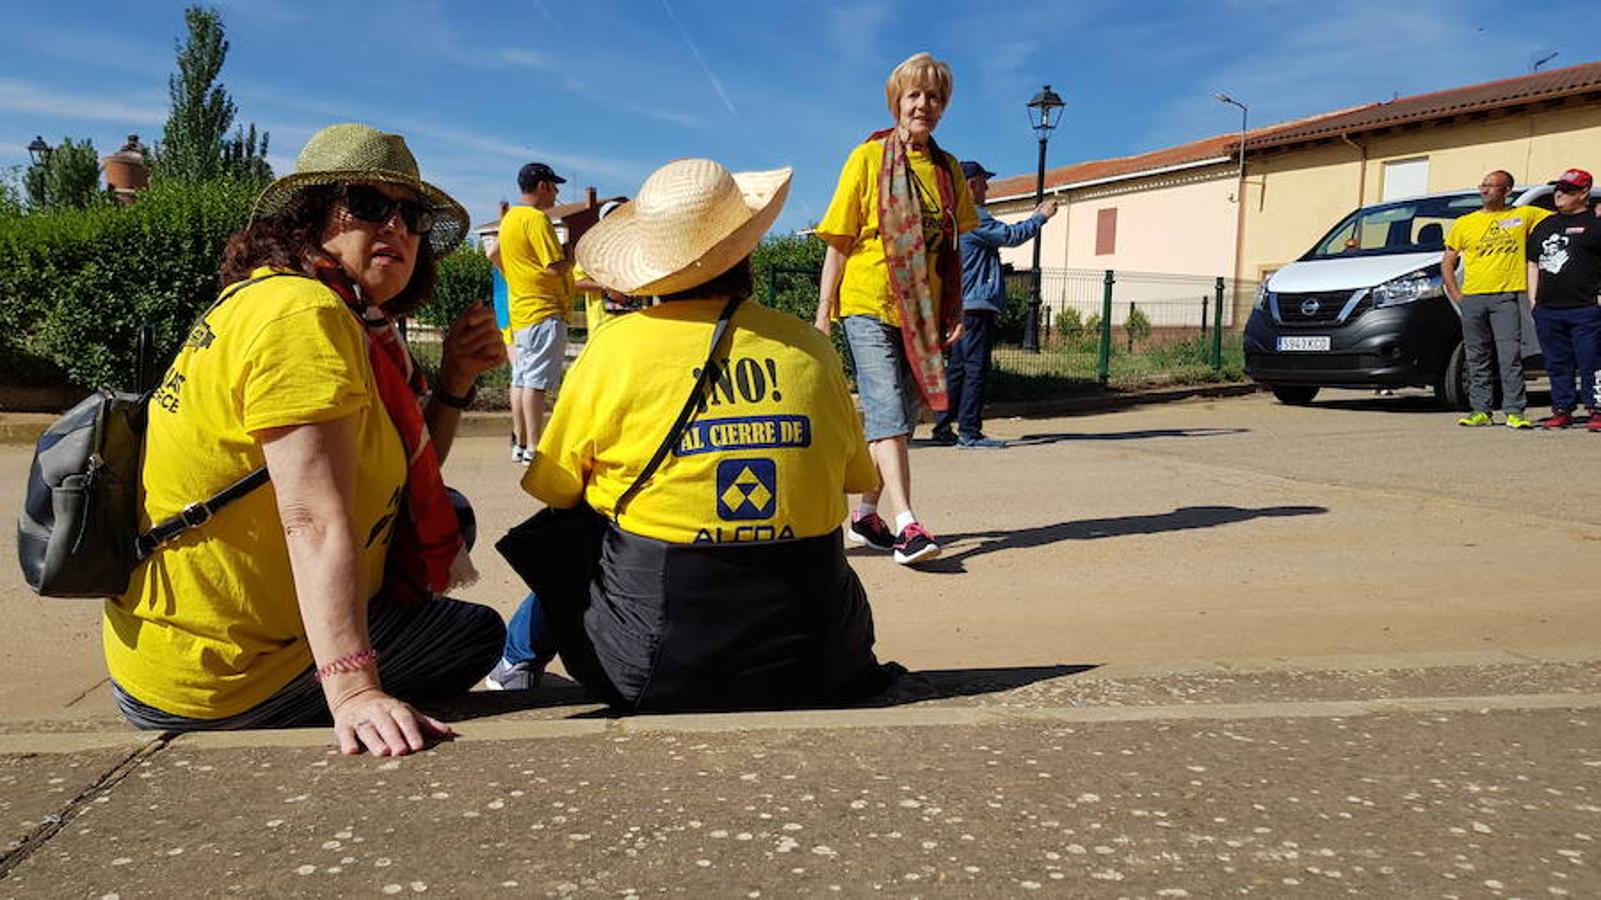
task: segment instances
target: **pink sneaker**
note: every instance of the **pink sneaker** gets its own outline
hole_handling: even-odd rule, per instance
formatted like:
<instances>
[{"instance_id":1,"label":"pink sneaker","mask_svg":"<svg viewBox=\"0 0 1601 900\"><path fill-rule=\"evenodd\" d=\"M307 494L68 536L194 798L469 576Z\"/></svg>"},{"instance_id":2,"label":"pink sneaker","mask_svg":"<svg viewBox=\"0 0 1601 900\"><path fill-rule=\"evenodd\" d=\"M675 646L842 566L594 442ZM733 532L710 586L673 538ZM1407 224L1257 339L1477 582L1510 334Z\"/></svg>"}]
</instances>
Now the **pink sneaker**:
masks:
<instances>
[{"instance_id":1,"label":"pink sneaker","mask_svg":"<svg viewBox=\"0 0 1601 900\"><path fill-rule=\"evenodd\" d=\"M854 517L846 531L847 540L852 543L868 546L886 552L891 551L896 546L896 539L882 518L875 512L864 516Z\"/></svg>"},{"instance_id":2,"label":"pink sneaker","mask_svg":"<svg viewBox=\"0 0 1601 900\"><path fill-rule=\"evenodd\" d=\"M894 560L901 565L909 565L922 560L937 557L941 551L933 536L919 523L913 522L904 529L894 543Z\"/></svg>"}]
</instances>

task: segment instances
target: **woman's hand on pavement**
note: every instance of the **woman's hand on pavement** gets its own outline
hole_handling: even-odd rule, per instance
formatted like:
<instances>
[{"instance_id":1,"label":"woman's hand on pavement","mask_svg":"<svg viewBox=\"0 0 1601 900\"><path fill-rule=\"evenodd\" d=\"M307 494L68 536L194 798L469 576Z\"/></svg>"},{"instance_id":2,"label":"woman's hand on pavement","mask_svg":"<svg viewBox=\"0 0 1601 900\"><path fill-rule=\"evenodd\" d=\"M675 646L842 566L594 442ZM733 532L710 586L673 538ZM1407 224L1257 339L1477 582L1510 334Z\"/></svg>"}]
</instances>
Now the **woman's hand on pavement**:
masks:
<instances>
[{"instance_id":1,"label":"woman's hand on pavement","mask_svg":"<svg viewBox=\"0 0 1601 900\"><path fill-rule=\"evenodd\" d=\"M422 750L430 738L449 738L457 735L451 727L419 712L409 705L377 689L371 689L346 698L332 709L335 730L341 752L347 755L355 755L364 751L376 757L399 756Z\"/></svg>"},{"instance_id":2,"label":"woman's hand on pavement","mask_svg":"<svg viewBox=\"0 0 1601 900\"><path fill-rule=\"evenodd\" d=\"M478 299L459 315L444 338L440 372L441 385L452 395L463 395L470 389L477 376L488 370L505 363L507 356L501 332L495 321L493 311Z\"/></svg>"}]
</instances>

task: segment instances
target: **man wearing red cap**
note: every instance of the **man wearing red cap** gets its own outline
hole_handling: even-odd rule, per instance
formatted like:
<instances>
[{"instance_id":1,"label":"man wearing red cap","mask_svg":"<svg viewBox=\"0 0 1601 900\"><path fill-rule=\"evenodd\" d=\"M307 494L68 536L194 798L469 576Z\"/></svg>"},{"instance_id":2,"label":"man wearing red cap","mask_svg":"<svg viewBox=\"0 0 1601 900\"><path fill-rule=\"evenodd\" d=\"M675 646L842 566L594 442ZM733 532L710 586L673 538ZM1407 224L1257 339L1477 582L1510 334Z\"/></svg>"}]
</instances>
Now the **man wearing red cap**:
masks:
<instances>
[{"instance_id":1,"label":"man wearing red cap","mask_svg":"<svg viewBox=\"0 0 1601 900\"><path fill-rule=\"evenodd\" d=\"M1574 424L1572 414L1580 400L1589 408L1588 431L1601 433L1601 394L1597 394L1597 368L1601 361L1601 264L1601 219L1591 212L1593 179L1589 171L1570 169L1552 183L1557 214L1543 220L1531 231L1526 250L1529 293L1534 307L1534 319L1551 384L1552 415L1541 423L1545 429L1562 429ZM1575 371L1580 381L1580 397L1575 397Z\"/></svg>"}]
</instances>

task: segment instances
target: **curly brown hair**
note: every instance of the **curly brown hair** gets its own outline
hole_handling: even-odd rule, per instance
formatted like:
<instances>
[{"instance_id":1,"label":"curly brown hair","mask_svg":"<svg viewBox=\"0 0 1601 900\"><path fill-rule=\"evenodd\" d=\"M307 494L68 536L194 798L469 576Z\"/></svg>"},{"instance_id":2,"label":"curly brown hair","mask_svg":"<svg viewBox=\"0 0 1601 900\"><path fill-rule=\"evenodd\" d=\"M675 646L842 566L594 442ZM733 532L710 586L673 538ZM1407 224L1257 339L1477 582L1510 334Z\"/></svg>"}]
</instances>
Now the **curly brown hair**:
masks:
<instances>
[{"instance_id":1,"label":"curly brown hair","mask_svg":"<svg viewBox=\"0 0 1601 900\"><path fill-rule=\"evenodd\" d=\"M253 220L229 238L225 246L218 280L220 289L249 278L254 269L264 266L292 271L315 277L318 261L332 259L323 248L321 236L341 186L323 185L304 188L292 202L276 215ZM403 317L432 299L438 273L437 260L429 240L421 240L412 277L403 290L383 304L383 309L394 318Z\"/></svg>"}]
</instances>

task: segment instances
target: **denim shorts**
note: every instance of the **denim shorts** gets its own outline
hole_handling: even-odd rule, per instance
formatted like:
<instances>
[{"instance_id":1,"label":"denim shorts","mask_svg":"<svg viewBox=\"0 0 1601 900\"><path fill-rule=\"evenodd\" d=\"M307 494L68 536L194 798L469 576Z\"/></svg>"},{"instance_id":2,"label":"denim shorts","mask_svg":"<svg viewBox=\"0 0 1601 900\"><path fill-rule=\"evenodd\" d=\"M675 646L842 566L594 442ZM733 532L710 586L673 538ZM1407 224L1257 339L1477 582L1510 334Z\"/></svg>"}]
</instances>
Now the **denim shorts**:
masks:
<instances>
[{"instance_id":1,"label":"denim shorts","mask_svg":"<svg viewBox=\"0 0 1601 900\"><path fill-rule=\"evenodd\" d=\"M865 439L875 441L904 435L910 436L918 422L922 406L921 396L907 363L900 327L886 324L876 316L852 315L843 319L846 341L853 360L857 387L863 411Z\"/></svg>"},{"instance_id":2,"label":"denim shorts","mask_svg":"<svg viewBox=\"0 0 1601 900\"><path fill-rule=\"evenodd\" d=\"M561 316L551 316L514 333L515 352L512 365L512 387L552 390L559 386L562 377L568 339L566 323Z\"/></svg>"}]
</instances>

